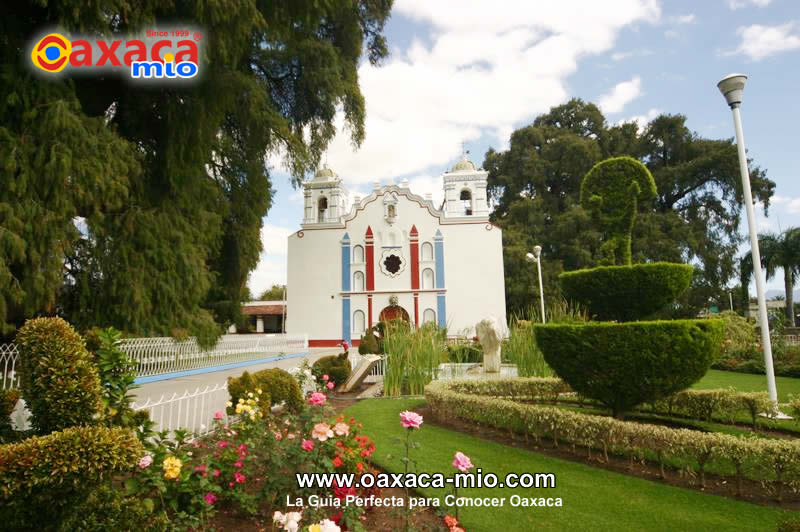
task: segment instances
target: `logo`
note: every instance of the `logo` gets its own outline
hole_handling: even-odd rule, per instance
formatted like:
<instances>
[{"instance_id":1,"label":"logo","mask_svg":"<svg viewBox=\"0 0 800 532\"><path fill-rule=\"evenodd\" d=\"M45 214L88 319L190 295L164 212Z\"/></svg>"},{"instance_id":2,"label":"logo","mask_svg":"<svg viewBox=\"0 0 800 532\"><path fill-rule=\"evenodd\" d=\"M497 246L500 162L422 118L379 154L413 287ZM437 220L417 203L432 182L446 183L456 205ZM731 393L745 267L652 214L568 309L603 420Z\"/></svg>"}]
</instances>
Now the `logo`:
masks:
<instances>
[{"instance_id":1,"label":"logo","mask_svg":"<svg viewBox=\"0 0 800 532\"><path fill-rule=\"evenodd\" d=\"M186 29L148 30L139 37L127 40L100 40L88 37L80 37L70 40L58 33L47 34L31 47L31 61L36 68L49 74L56 74L66 69L70 74L101 73L119 73L134 80L172 80L193 78L198 74L199 66L198 54L203 33Z\"/></svg>"},{"instance_id":2,"label":"logo","mask_svg":"<svg viewBox=\"0 0 800 532\"><path fill-rule=\"evenodd\" d=\"M36 43L31 53L31 60L35 66L47 72L55 73L62 71L67 64L72 48L70 41L58 33L53 33L44 37Z\"/></svg>"}]
</instances>

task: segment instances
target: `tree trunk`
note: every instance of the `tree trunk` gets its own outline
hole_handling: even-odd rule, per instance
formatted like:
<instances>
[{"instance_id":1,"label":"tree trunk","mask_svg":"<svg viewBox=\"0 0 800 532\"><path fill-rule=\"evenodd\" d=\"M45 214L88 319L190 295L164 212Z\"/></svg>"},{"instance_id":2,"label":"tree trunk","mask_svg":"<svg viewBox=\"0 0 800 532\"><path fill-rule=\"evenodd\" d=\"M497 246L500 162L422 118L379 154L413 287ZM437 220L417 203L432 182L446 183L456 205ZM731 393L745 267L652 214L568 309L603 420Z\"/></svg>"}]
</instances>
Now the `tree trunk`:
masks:
<instances>
[{"instance_id":1,"label":"tree trunk","mask_svg":"<svg viewBox=\"0 0 800 532\"><path fill-rule=\"evenodd\" d=\"M786 309L786 314L788 321L788 325L791 327L795 327L795 320L793 308L793 286L791 269L784 266L784 279L786 295L785 297Z\"/></svg>"}]
</instances>

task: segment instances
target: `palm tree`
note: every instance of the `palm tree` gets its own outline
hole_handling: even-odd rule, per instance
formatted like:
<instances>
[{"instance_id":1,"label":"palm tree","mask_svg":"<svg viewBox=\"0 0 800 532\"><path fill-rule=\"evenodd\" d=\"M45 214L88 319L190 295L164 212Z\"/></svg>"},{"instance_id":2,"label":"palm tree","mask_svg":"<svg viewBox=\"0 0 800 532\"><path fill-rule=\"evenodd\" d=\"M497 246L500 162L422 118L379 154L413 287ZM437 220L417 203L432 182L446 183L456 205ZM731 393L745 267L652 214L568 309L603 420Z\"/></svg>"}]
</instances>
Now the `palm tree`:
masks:
<instances>
[{"instance_id":1,"label":"palm tree","mask_svg":"<svg viewBox=\"0 0 800 532\"><path fill-rule=\"evenodd\" d=\"M767 233L759 235L759 246L762 266L765 270L767 281L776 275L778 268L783 269L784 275L786 310L786 315L789 325L795 327L795 322L793 308L793 291L797 276L800 272L800 228L790 228L780 233ZM743 286L747 286L752 275L752 261L749 254L740 261L740 270Z\"/></svg>"}]
</instances>

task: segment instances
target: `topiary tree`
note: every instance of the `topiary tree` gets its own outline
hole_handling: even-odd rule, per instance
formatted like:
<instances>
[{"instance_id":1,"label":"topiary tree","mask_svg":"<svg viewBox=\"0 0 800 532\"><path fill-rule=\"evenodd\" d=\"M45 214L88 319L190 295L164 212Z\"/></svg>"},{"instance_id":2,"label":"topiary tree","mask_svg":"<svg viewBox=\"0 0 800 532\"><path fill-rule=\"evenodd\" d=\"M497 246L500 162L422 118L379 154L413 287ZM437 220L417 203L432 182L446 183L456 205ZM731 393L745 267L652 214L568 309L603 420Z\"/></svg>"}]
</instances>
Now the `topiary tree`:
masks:
<instances>
[{"instance_id":1,"label":"topiary tree","mask_svg":"<svg viewBox=\"0 0 800 532\"><path fill-rule=\"evenodd\" d=\"M15 340L20 352L21 393L32 415L32 425L40 435L77 425L90 425L99 423L103 409L103 395L97 369L79 334L64 319L48 317L28 320L18 333Z\"/></svg>"},{"instance_id":2,"label":"topiary tree","mask_svg":"<svg viewBox=\"0 0 800 532\"><path fill-rule=\"evenodd\" d=\"M605 241L600 250L601 255L600 260L601 264L614 264L627 265L631 264L631 236L638 208L641 203L655 199L657 192L655 182L650 172L642 163L630 157L617 157L608 159L596 164L586 175L581 184L580 197L581 205L593 213L605 234Z\"/></svg>"},{"instance_id":3,"label":"topiary tree","mask_svg":"<svg viewBox=\"0 0 800 532\"><path fill-rule=\"evenodd\" d=\"M378 342L372 329L368 329L365 333L361 338L359 345L358 350L360 354L375 354L380 352Z\"/></svg>"},{"instance_id":4,"label":"topiary tree","mask_svg":"<svg viewBox=\"0 0 800 532\"><path fill-rule=\"evenodd\" d=\"M312 365L312 371L319 383L322 376L327 374L329 377L337 386L343 384L349 377L352 371L352 367L348 359L340 356L326 356L319 359Z\"/></svg>"}]
</instances>

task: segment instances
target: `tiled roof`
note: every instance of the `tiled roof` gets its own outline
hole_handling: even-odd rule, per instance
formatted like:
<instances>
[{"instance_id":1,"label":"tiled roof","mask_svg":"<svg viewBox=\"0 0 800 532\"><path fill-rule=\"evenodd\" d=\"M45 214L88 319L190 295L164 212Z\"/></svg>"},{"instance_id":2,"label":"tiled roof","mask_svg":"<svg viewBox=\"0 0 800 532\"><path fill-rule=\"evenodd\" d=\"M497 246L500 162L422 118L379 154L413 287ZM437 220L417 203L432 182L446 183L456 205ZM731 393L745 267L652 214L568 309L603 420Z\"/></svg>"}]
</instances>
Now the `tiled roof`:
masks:
<instances>
[{"instance_id":1,"label":"tiled roof","mask_svg":"<svg viewBox=\"0 0 800 532\"><path fill-rule=\"evenodd\" d=\"M285 306L280 304L275 304L271 305L254 305L242 306L241 310L243 315L283 315Z\"/></svg>"}]
</instances>

